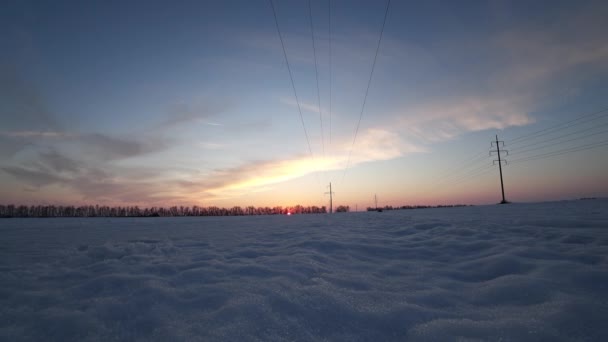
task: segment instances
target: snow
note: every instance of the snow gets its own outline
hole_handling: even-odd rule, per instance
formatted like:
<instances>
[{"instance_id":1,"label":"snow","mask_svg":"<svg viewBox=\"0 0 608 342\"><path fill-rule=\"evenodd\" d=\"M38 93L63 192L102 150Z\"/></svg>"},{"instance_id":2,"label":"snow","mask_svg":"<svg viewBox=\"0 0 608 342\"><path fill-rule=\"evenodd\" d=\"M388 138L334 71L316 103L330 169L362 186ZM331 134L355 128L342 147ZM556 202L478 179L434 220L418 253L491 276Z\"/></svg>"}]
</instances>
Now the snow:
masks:
<instances>
[{"instance_id":1,"label":"snow","mask_svg":"<svg viewBox=\"0 0 608 342\"><path fill-rule=\"evenodd\" d=\"M119 218L57 219L0 219L0 341L280 341L394 341L483 340L522 341L608 341L608 199L551 203L338 214L248 217Z\"/></svg>"}]
</instances>

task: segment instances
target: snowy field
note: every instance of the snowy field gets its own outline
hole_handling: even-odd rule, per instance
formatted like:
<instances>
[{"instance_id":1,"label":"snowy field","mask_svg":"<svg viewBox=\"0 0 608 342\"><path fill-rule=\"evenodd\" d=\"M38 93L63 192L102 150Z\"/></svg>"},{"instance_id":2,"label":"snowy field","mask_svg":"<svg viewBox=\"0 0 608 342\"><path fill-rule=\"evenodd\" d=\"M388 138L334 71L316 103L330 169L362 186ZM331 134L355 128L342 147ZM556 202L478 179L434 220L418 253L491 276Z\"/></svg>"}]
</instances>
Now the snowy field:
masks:
<instances>
[{"instance_id":1,"label":"snowy field","mask_svg":"<svg viewBox=\"0 0 608 342\"><path fill-rule=\"evenodd\" d=\"M249 217L35 219L0 219L0 341L446 341L465 340L522 341L608 341L608 199L549 203L323 215Z\"/></svg>"}]
</instances>

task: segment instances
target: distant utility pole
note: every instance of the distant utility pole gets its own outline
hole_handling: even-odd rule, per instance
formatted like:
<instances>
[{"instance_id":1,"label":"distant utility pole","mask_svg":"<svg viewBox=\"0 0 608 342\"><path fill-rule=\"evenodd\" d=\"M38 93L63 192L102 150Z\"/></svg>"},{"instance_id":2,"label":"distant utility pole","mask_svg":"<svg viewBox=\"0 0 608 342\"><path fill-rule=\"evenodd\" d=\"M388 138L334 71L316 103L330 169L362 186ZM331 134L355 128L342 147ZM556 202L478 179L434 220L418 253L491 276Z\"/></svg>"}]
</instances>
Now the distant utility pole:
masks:
<instances>
[{"instance_id":1,"label":"distant utility pole","mask_svg":"<svg viewBox=\"0 0 608 342\"><path fill-rule=\"evenodd\" d=\"M330 210L329 212L330 214L333 213L333 196L334 192L332 192L332 190L331 181L329 184L329 192L324 193L330 195Z\"/></svg>"},{"instance_id":2,"label":"distant utility pole","mask_svg":"<svg viewBox=\"0 0 608 342\"><path fill-rule=\"evenodd\" d=\"M504 204L508 203L505 198L504 185L503 181L502 168L502 162L508 163L505 159L501 159L501 155L500 144L502 143L504 149L504 141L499 141L497 135L496 136L496 140L490 143L493 148L495 143L496 145L496 150L490 150L489 153L490 157L495 151L497 153L498 159L493 161L494 166L498 161L501 186L502 196L502 200L499 204ZM508 151L503 149L503 152L507 154L508 156Z\"/></svg>"}]
</instances>

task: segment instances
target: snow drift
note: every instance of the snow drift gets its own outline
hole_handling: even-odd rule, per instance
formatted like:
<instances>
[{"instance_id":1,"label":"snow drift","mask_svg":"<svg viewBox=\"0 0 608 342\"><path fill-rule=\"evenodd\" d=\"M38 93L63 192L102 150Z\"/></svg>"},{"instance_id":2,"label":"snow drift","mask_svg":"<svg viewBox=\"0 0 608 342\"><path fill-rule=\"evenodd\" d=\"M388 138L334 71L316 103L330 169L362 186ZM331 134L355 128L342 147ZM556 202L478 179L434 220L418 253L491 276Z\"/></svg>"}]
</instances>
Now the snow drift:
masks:
<instances>
[{"instance_id":1,"label":"snow drift","mask_svg":"<svg viewBox=\"0 0 608 342\"><path fill-rule=\"evenodd\" d=\"M608 200L531 204L326 215L246 217L35 219L6 219L0 221L0 340L13 341L47 340L64 341L283 341L287 340L378 341L497 340L608 341Z\"/></svg>"}]
</instances>

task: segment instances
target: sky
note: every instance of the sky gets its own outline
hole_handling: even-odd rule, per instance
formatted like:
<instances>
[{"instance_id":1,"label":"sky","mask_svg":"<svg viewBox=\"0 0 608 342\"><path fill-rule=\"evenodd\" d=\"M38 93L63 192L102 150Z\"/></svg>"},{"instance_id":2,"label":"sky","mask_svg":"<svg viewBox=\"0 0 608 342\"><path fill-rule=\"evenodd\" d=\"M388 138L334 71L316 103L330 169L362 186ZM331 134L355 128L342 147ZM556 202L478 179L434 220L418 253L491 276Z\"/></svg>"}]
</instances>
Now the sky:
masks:
<instances>
[{"instance_id":1,"label":"sky","mask_svg":"<svg viewBox=\"0 0 608 342\"><path fill-rule=\"evenodd\" d=\"M20 1L4 1L0 22L0 204L94 204L154 206L185 205L222 206L329 205L328 186L331 181L335 203L359 209L374 205L375 194L379 205L498 203L501 198L498 166L488 154L497 135L506 161L502 169L507 200L520 202L608 196L608 38L608 3L601 1L444 1L391 1L389 8L384 1L273 0L277 23L270 1ZM285 46L286 61L277 26Z\"/></svg>"}]
</instances>

